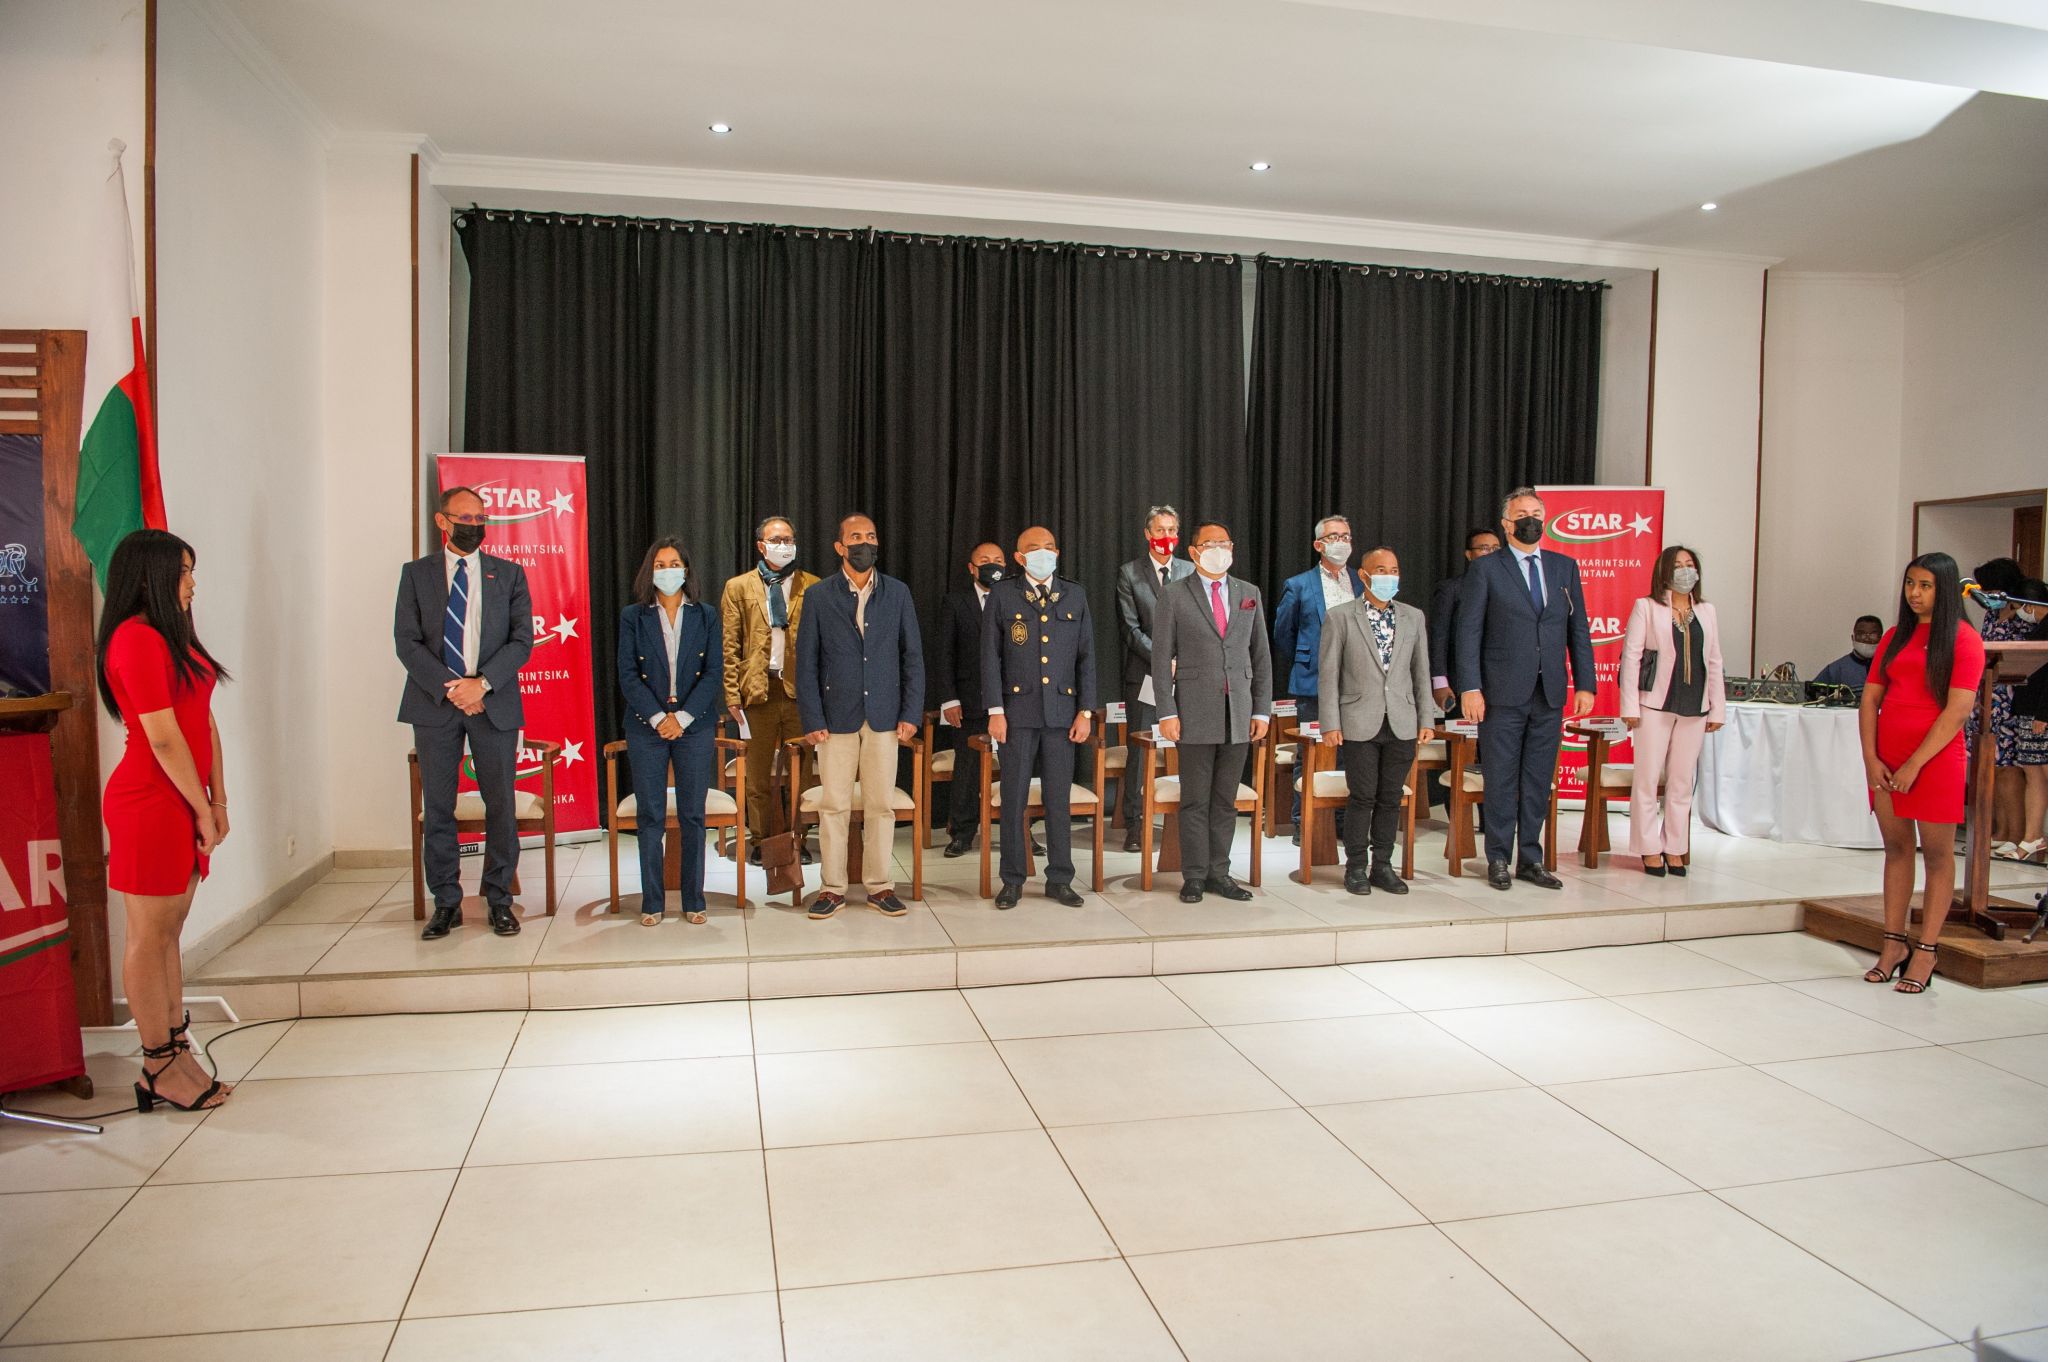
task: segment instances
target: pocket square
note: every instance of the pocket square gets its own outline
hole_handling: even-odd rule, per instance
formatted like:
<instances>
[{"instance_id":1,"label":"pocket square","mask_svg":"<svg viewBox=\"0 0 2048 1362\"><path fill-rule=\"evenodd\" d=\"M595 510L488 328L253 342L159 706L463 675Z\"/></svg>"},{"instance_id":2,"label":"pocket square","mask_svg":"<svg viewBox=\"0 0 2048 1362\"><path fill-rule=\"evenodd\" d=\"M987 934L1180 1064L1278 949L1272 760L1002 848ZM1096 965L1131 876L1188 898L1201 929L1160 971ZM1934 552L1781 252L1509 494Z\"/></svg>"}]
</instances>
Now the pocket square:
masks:
<instances>
[{"instance_id":1,"label":"pocket square","mask_svg":"<svg viewBox=\"0 0 2048 1362\"><path fill-rule=\"evenodd\" d=\"M1241 600L1239 608L1242 610L1251 610L1255 608L1256 602L1249 598Z\"/></svg>"}]
</instances>

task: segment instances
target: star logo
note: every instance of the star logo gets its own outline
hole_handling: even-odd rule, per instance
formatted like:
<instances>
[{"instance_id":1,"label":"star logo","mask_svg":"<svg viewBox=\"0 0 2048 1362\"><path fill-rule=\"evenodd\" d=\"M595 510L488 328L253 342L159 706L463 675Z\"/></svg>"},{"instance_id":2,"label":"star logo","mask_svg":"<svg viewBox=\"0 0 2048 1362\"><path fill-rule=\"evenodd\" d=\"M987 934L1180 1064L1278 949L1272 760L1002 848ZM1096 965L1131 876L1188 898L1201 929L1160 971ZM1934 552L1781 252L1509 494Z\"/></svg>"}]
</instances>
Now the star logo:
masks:
<instances>
[{"instance_id":1,"label":"star logo","mask_svg":"<svg viewBox=\"0 0 2048 1362\"><path fill-rule=\"evenodd\" d=\"M582 743L573 741L565 741L562 746L561 759L565 766L572 765L583 758L581 750Z\"/></svg>"},{"instance_id":2,"label":"star logo","mask_svg":"<svg viewBox=\"0 0 2048 1362\"><path fill-rule=\"evenodd\" d=\"M1630 530L1633 535L1639 536L1654 533L1648 516L1643 514L1639 514L1631 517Z\"/></svg>"},{"instance_id":3,"label":"star logo","mask_svg":"<svg viewBox=\"0 0 2048 1362\"><path fill-rule=\"evenodd\" d=\"M573 511L572 494L565 491L555 495L550 499L549 504L558 517Z\"/></svg>"},{"instance_id":4,"label":"star logo","mask_svg":"<svg viewBox=\"0 0 2048 1362\"><path fill-rule=\"evenodd\" d=\"M549 630L554 636L557 642L561 642L573 637L579 637L577 630L578 621L564 616L558 616L558 623Z\"/></svg>"}]
</instances>

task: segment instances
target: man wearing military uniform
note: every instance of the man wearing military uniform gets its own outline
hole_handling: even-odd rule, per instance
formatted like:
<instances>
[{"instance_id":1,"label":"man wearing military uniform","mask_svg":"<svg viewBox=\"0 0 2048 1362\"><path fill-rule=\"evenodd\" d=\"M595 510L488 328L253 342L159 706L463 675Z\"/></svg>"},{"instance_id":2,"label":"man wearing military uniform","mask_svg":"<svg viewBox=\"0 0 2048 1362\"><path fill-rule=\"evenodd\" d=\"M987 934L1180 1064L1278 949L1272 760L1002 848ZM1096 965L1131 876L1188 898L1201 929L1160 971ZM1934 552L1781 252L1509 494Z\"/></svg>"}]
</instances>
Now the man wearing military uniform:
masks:
<instances>
[{"instance_id":1,"label":"man wearing military uniform","mask_svg":"<svg viewBox=\"0 0 2048 1362\"><path fill-rule=\"evenodd\" d=\"M982 683L990 738L1001 745L1002 839L1000 909L1010 909L1020 900L1025 874L1029 785L1034 773L1040 778L1048 856L1045 873L1045 896L1075 908L1083 901L1074 889L1070 805L1077 744L1087 741L1096 700L1093 627L1084 590L1078 583L1056 575L1058 548L1053 534L1041 526L1020 534L1014 556L1023 573L1000 581L990 591L982 619Z\"/></svg>"}]
</instances>

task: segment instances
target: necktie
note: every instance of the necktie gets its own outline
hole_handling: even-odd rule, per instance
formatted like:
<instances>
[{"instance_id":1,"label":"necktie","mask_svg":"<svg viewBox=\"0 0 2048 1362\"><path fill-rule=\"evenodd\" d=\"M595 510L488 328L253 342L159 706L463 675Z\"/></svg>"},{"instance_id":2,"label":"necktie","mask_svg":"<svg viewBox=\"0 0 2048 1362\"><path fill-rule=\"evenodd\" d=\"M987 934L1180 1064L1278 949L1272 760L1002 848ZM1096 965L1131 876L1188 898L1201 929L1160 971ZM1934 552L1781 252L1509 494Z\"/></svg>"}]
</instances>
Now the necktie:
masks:
<instances>
[{"instance_id":1,"label":"necktie","mask_svg":"<svg viewBox=\"0 0 2048 1362\"><path fill-rule=\"evenodd\" d=\"M1215 625L1220 635L1227 634L1228 614L1221 581L1211 581L1212 610Z\"/></svg>"},{"instance_id":2,"label":"necktie","mask_svg":"<svg viewBox=\"0 0 2048 1362\"><path fill-rule=\"evenodd\" d=\"M1158 569L1159 581L1162 590L1169 584L1170 564L1161 564Z\"/></svg>"},{"instance_id":3,"label":"necktie","mask_svg":"<svg viewBox=\"0 0 2048 1362\"><path fill-rule=\"evenodd\" d=\"M1525 560L1529 592L1539 614L1544 607L1544 593L1537 565L1537 556L1531 553Z\"/></svg>"},{"instance_id":4,"label":"necktie","mask_svg":"<svg viewBox=\"0 0 2048 1362\"><path fill-rule=\"evenodd\" d=\"M450 588L447 606L443 622L443 663L458 677L467 676L467 670L464 644L467 619L468 576L466 559L458 559Z\"/></svg>"}]
</instances>

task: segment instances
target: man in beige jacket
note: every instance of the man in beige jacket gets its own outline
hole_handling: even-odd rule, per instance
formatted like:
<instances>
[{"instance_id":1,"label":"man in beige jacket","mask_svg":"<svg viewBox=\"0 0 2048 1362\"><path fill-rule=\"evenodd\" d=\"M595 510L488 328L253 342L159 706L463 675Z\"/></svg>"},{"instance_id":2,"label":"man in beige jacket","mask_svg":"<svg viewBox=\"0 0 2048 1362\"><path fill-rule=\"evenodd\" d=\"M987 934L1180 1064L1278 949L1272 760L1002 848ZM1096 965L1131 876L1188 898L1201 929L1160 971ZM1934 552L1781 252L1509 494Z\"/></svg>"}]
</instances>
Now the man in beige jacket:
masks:
<instances>
[{"instance_id":1,"label":"man in beige jacket","mask_svg":"<svg viewBox=\"0 0 2048 1362\"><path fill-rule=\"evenodd\" d=\"M766 836L772 762L782 743L802 736L793 684L797 637L804 593L819 578L794 566L797 548L792 521L785 517L769 516L756 528L757 568L728 580L721 595L725 704L735 723L744 723L749 736L746 754L749 840ZM758 843L751 857L758 862Z\"/></svg>"}]
</instances>

